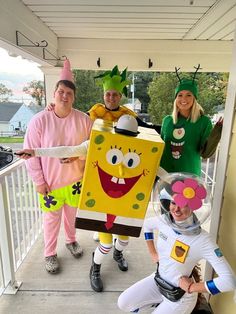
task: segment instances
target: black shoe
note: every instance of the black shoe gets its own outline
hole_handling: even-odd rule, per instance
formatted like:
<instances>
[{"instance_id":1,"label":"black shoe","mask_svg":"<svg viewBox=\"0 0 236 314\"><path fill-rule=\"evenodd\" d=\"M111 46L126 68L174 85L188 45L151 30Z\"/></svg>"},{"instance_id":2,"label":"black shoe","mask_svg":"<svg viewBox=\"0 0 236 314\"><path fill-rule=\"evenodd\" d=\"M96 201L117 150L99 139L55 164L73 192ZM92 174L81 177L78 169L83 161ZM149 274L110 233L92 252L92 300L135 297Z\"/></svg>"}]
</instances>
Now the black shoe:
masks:
<instances>
[{"instance_id":1,"label":"black shoe","mask_svg":"<svg viewBox=\"0 0 236 314\"><path fill-rule=\"evenodd\" d=\"M118 264L119 269L122 271L127 271L128 269L128 264L124 257L123 258L123 254L122 251L120 251L115 248L113 254L113 258Z\"/></svg>"},{"instance_id":2,"label":"black shoe","mask_svg":"<svg viewBox=\"0 0 236 314\"><path fill-rule=\"evenodd\" d=\"M90 283L93 290L97 292L102 292L103 290L103 283L101 279L100 273L101 263L100 265L95 263L93 259L92 261L92 265L90 271ZM93 255L94 257L94 254Z\"/></svg>"}]
</instances>

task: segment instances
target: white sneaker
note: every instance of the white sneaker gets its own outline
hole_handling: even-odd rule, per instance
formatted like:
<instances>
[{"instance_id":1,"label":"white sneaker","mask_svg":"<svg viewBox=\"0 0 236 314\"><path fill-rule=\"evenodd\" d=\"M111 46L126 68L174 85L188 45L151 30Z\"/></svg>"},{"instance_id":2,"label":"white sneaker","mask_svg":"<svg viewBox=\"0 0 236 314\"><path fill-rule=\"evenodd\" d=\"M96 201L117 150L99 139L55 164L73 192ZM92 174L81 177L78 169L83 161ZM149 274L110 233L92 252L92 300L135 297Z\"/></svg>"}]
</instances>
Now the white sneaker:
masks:
<instances>
[{"instance_id":1,"label":"white sneaker","mask_svg":"<svg viewBox=\"0 0 236 314\"><path fill-rule=\"evenodd\" d=\"M97 242L99 242L99 234L96 230L96 232L94 232L93 236L93 240Z\"/></svg>"}]
</instances>

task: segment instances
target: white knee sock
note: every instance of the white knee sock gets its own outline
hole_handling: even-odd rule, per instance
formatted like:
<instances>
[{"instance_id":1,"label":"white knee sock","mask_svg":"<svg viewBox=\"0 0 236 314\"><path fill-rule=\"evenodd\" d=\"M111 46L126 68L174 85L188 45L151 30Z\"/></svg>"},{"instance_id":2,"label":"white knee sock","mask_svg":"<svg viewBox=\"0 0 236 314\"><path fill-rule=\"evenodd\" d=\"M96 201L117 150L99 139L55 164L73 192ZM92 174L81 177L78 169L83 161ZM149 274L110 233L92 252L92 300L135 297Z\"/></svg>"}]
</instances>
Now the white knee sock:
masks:
<instances>
[{"instance_id":1,"label":"white knee sock","mask_svg":"<svg viewBox=\"0 0 236 314\"><path fill-rule=\"evenodd\" d=\"M129 241L127 240L122 240L118 238L115 243L115 248L120 251L123 251L128 244Z\"/></svg>"},{"instance_id":2,"label":"white knee sock","mask_svg":"<svg viewBox=\"0 0 236 314\"><path fill-rule=\"evenodd\" d=\"M112 245L110 244L106 244L100 243L98 247L96 248L94 256L94 262L97 264L102 264L102 262L105 257L110 251L112 247Z\"/></svg>"}]
</instances>

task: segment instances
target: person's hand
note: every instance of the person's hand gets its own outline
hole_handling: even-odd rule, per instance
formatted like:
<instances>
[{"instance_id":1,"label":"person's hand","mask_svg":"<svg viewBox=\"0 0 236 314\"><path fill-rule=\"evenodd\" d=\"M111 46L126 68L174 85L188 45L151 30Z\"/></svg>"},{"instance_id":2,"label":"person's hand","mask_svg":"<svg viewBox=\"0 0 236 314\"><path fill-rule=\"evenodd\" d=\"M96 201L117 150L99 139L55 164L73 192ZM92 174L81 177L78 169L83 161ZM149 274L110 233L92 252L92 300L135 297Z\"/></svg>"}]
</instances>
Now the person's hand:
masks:
<instances>
[{"instance_id":1,"label":"person's hand","mask_svg":"<svg viewBox=\"0 0 236 314\"><path fill-rule=\"evenodd\" d=\"M46 111L54 111L55 107L55 104L53 103L49 103L51 104L47 104L47 106L45 108Z\"/></svg>"},{"instance_id":2,"label":"person's hand","mask_svg":"<svg viewBox=\"0 0 236 314\"><path fill-rule=\"evenodd\" d=\"M180 276L179 283L179 287L183 289L184 291L189 292L190 285L194 284L193 283L193 279L186 276L182 276L181 278Z\"/></svg>"},{"instance_id":3,"label":"person's hand","mask_svg":"<svg viewBox=\"0 0 236 314\"><path fill-rule=\"evenodd\" d=\"M60 159L60 163L65 164L71 163L78 159L80 157L72 157L68 158L62 158Z\"/></svg>"},{"instance_id":4,"label":"person's hand","mask_svg":"<svg viewBox=\"0 0 236 314\"><path fill-rule=\"evenodd\" d=\"M223 117L220 117L216 123L216 125L221 126L223 126Z\"/></svg>"},{"instance_id":5,"label":"person's hand","mask_svg":"<svg viewBox=\"0 0 236 314\"><path fill-rule=\"evenodd\" d=\"M153 263L157 263L159 261L159 257L157 252L152 254L151 253L151 258L153 262Z\"/></svg>"},{"instance_id":6,"label":"person's hand","mask_svg":"<svg viewBox=\"0 0 236 314\"><path fill-rule=\"evenodd\" d=\"M26 160L30 158L35 156L35 151L32 149L24 149L19 151L18 151L14 153L16 156L22 159L25 159Z\"/></svg>"},{"instance_id":7,"label":"person's hand","mask_svg":"<svg viewBox=\"0 0 236 314\"><path fill-rule=\"evenodd\" d=\"M47 183L45 183L41 185L37 185L36 187L36 191L41 194L45 196L49 193L51 192L50 188Z\"/></svg>"}]
</instances>

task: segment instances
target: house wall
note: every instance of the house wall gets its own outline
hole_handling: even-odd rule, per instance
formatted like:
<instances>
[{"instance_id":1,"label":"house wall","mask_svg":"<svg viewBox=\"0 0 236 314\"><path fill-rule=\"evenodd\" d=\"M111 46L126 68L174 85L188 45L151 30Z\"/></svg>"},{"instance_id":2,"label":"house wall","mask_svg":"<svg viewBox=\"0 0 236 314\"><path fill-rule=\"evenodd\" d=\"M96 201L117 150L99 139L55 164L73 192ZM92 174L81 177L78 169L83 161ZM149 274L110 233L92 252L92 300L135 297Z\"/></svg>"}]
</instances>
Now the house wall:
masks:
<instances>
[{"instance_id":1,"label":"house wall","mask_svg":"<svg viewBox=\"0 0 236 314\"><path fill-rule=\"evenodd\" d=\"M34 112L29 109L26 105L22 105L20 108L11 119L9 125L9 131L12 131L12 127L13 125L15 130L15 128L19 128L19 122L21 126L20 130L22 131L26 131L27 126L29 122L34 115Z\"/></svg>"},{"instance_id":2,"label":"house wall","mask_svg":"<svg viewBox=\"0 0 236 314\"><path fill-rule=\"evenodd\" d=\"M236 195L235 191L236 183L236 117L235 117L232 131L232 135L229 153L229 157L226 175L226 179L225 186L223 202L222 207L220 224L219 226L218 243L224 255L230 264L236 274L236 230L235 226L236 222ZM223 293L216 296L211 297L210 302L214 312L214 314L220 314L224 313L231 314L236 314L236 300L233 292L229 292L227 293Z\"/></svg>"},{"instance_id":3,"label":"house wall","mask_svg":"<svg viewBox=\"0 0 236 314\"><path fill-rule=\"evenodd\" d=\"M9 131L9 123L7 122L0 122L0 132L4 132L2 131L7 132Z\"/></svg>"},{"instance_id":4,"label":"house wall","mask_svg":"<svg viewBox=\"0 0 236 314\"><path fill-rule=\"evenodd\" d=\"M49 63L42 59L42 50L34 47L21 47L22 44L26 45L27 43L29 46L29 41L26 40L20 33L29 38L32 42L36 42L41 43L42 40L46 40L48 43L47 50L51 53L57 55L57 37L40 19L33 15L31 11L19 0L14 0L10 1L0 0L0 44L2 48L4 48L12 53L18 54L24 57L44 65L48 65ZM18 40L19 46L17 46L16 41L16 31L21 32L17 34L19 35Z\"/></svg>"},{"instance_id":5,"label":"house wall","mask_svg":"<svg viewBox=\"0 0 236 314\"><path fill-rule=\"evenodd\" d=\"M67 56L71 62L72 68L91 70L98 70L97 63L98 56L101 60L101 65L100 70L111 69L114 65L114 61L122 69L128 67L129 71L173 71L176 66L181 67L181 71L189 72L193 71L193 64L201 64L202 71L209 72L228 72L230 67L232 48L232 42L228 41L187 40L154 40L116 39L58 38L58 54ZM152 60L153 64L152 68L147 67L149 58Z\"/></svg>"},{"instance_id":6,"label":"house wall","mask_svg":"<svg viewBox=\"0 0 236 314\"><path fill-rule=\"evenodd\" d=\"M57 61L48 60L50 56L43 60L42 50L34 47L22 47L21 45L26 43L20 34L19 46L16 45L16 31L20 32L32 41L40 43L45 39L48 43L47 50L54 55L59 56L67 56L70 60L73 68L92 70L98 70L97 61L99 57L101 60L101 66L100 70L111 69L114 65L114 59L121 69L129 65L129 71L172 71L177 66L181 67L181 71L193 71L193 65L200 63L203 71L210 72L227 72L230 66L232 47L232 42L224 40L192 40L188 38L187 40L172 40L164 39L155 40L151 39L141 40L136 39L100 38L76 38L72 37L66 38L61 37L58 39L52 31L23 4L21 0L11 0L13 1L0 0L0 45L12 53L17 53L25 57L33 60L45 66L50 65L56 65ZM153 63L152 68L149 68L149 58ZM36 1L32 1L32 6Z\"/></svg>"}]
</instances>

